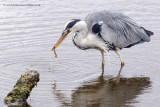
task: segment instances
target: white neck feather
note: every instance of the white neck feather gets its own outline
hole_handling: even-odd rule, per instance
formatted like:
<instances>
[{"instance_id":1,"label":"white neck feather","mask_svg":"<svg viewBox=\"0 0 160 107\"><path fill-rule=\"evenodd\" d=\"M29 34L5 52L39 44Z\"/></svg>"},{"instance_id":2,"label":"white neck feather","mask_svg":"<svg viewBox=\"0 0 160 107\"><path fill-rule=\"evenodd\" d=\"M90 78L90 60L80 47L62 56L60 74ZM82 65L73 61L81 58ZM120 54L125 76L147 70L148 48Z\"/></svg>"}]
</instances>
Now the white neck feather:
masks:
<instances>
[{"instance_id":1,"label":"white neck feather","mask_svg":"<svg viewBox=\"0 0 160 107\"><path fill-rule=\"evenodd\" d=\"M91 48L98 48L105 51L106 49L106 44L101 41L101 40L91 33L89 33L86 22L84 21L79 21L81 22L77 22L77 24L75 24L71 30L72 32L71 31L72 35L74 33L73 37L73 41L75 44L77 46L82 49Z\"/></svg>"},{"instance_id":2,"label":"white neck feather","mask_svg":"<svg viewBox=\"0 0 160 107\"><path fill-rule=\"evenodd\" d=\"M72 39L73 37L73 43L74 41L75 45L82 49L87 48L86 44L84 42L88 34L88 30L87 25L85 21L80 21L78 22L73 26L71 30L73 32L71 32L73 36Z\"/></svg>"}]
</instances>

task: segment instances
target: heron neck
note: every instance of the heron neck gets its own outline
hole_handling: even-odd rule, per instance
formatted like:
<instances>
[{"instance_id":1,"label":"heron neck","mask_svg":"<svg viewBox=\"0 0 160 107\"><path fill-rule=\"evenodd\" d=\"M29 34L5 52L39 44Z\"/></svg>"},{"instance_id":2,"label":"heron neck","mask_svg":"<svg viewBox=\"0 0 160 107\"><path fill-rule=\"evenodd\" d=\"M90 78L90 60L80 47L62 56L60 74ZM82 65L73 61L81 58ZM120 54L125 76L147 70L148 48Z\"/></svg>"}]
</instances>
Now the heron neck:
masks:
<instances>
[{"instance_id":1,"label":"heron neck","mask_svg":"<svg viewBox=\"0 0 160 107\"><path fill-rule=\"evenodd\" d=\"M91 33L86 33L88 34L84 34L86 36L83 36L83 34L80 34L75 35L75 38L73 38L73 43L79 48L84 50L85 49L97 49L102 50L106 52L109 50L107 46L103 40L102 42L102 40L97 38L96 36Z\"/></svg>"},{"instance_id":2,"label":"heron neck","mask_svg":"<svg viewBox=\"0 0 160 107\"><path fill-rule=\"evenodd\" d=\"M88 41L86 41L88 33L88 30L83 30L75 32L75 35L73 37L73 42L78 48L83 49L87 49L88 47L86 43Z\"/></svg>"}]
</instances>

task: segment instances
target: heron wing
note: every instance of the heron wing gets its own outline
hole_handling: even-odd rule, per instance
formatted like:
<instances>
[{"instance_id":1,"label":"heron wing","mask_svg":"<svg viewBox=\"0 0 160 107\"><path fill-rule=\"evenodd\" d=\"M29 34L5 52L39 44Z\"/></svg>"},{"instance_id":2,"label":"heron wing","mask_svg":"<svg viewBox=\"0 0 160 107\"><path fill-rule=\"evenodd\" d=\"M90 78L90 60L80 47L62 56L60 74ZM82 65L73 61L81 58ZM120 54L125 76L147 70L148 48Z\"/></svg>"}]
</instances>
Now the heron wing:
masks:
<instances>
[{"instance_id":1,"label":"heron wing","mask_svg":"<svg viewBox=\"0 0 160 107\"><path fill-rule=\"evenodd\" d=\"M150 38L142 28L136 24L133 20L126 16L120 13L104 11L96 11L98 12L93 12L87 15L85 19L86 23L87 23L88 29L91 33L92 32L92 28L95 24L100 22L101 20L102 22L101 29L100 33L103 39L111 44L115 44L113 45L119 48L123 48L139 42L140 41L144 41L149 42L150 40Z\"/></svg>"}]
</instances>

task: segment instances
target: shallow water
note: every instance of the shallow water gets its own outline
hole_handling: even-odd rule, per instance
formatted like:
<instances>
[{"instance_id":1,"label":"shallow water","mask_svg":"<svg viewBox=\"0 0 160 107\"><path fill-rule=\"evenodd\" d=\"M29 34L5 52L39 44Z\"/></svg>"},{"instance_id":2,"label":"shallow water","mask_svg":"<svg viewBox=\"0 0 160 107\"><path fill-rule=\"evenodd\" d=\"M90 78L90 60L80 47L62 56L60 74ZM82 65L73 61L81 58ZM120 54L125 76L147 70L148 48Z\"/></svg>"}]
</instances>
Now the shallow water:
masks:
<instances>
[{"instance_id":1,"label":"shallow water","mask_svg":"<svg viewBox=\"0 0 160 107\"><path fill-rule=\"evenodd\" d=\"M88 0L84 2L80 0L73 1L63 0L48 0L44 1L36 0L11 0L13 1L6 0L4 1L0 0L0 60L1 58L0 65L0 107L6 107L3 101L8 92L11 91L19 77L27 71L32 70L37 70L40 74L40 81L37 87L34 88L28 100L28 107L63 107L67 106L82 107L106 107L104 106L115 107L117 106L122 107L126 106L147 107L159 107L160 95L159 96L160 82L159 73L160 67L160 52L159 48L160 42L160 30L159 32L160 24L160 0L132 0L128 1L124 0L101 0L101 2L98 0ZM106 63L104 77L101 77L101 54L95 50L91 50L85 51L77 49L72 43L71 37L68 37L57 49L58 58L54 59L54 53L50 50L61 34L64 25L68 20L78 18L83 19L90 12L94 10L102 10L100 9L114 10L122 12L132 18L140 25L154 32L155 34L152 38L151 42L138 45L129 49L125 49L121 51L122 56L125 62L125 66L121 73L122 79L118 85L114 84L114 79L117 75L120 67L120 62L118 57L112 52L107 56L105 56ZM8 4L36 4L41 6L5 6Z\"/></svg>"}]
</instances>

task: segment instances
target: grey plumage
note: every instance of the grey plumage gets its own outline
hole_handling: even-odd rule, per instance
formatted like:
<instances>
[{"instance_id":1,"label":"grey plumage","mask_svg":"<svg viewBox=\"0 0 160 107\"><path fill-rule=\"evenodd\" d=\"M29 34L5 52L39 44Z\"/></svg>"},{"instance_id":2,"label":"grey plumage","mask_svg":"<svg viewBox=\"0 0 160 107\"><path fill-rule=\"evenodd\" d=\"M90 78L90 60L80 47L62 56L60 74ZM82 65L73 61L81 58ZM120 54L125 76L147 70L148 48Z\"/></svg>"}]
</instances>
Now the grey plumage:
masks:
<instances>
[{"instance_id":1,"label":"grey plumage","mask_svg":"<svg viewBox=\"0 0 160 107\"><path fill-rule=\"evenodd\" d=\"M125 48L129 48L135 45L145 42L149 42L150 40L150 36L154 33L136 24L133 20L126 16L120 13L112 12L110 12L105 10L103 11L99 11L93 12L87 15L84 21L82 21L78 19L74 19L67 23L66 22L65 28L60 38L51 50L55 51L55 48L59 46L59 45L69 34L73 34L73 43L79 48L84 50L87 49L99 49L102 55L102 74L104 71L104 52L108 52L110 50L115 51L115 53L119 56L121 63L121 67L118 75L120 75L120 73L124 65L124 62L120 54L120 49Z\"/></svg>"},{"instance_id":2,"label":"grey plumage","mask_svg":"<svg viewBox=\"0 0 160 107\"><path fill-rule=\"evenodd\" d=\"M85 21L87 24L88 29L91 33L93 25L101 21L102 21L101 30L100 35L101 33L102 38L106 41L121 49L131 45L132 44L140 43L145 42L149 42L150 40L149 34L148 36L146 32L142 27L141 27L136 24L133 20L126 16L120 13L113 12L109 12L105 10L103 11L99 11L93 12L87 15L85 19Z\"/></svg>"}]
</instances>

